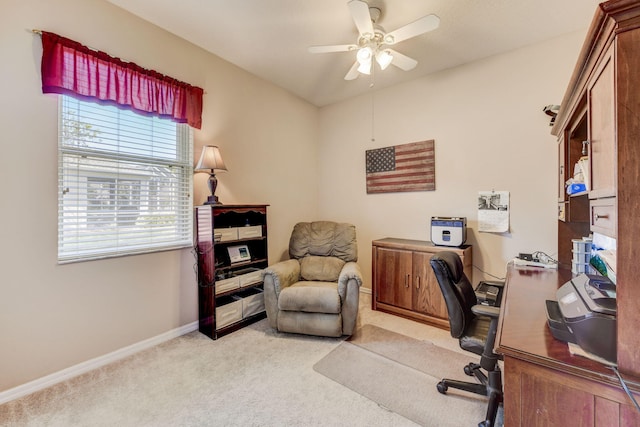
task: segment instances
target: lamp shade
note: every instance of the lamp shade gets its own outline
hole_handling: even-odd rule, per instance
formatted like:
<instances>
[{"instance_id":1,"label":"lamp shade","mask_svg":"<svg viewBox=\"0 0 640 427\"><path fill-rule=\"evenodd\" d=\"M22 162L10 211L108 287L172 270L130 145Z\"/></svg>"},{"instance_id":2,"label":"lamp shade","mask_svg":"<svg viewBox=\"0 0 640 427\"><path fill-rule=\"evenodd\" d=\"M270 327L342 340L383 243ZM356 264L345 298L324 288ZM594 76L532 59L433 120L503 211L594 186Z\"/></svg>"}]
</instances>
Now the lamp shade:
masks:
<instances>
[{"instance_id":1,"label":"lamp shade","mask_svg":"<svg viewBox=\"0 0 640 427\"><path fill-rule=\"evenodd\" d=\"M360 48L357 53L356 56L358 63L359 63L358 70L360 73L369 75L371 71L372 59L372 55L373 53L371 47L365 46L367 47Z\"/></svg>"},{"instance_id":2,"label":"lamp shade","mask_svg":"<svg viewBox=\"0 0 640 427\"><path fill-rule=\"evenodd\" d=\"M199 160L194 170L222 170L226 171L227 169L222 158L219 148L217 146L208 145L204 146Z\"/></svg>"},{"instance_id":3,"label":"lamp shade","mask_svg":"<svg viewBox=\"0 0 640 427\"><path fill-rule=\"evenodd\" d=\"M390 65L393 59L393 57L389 51L383 50L384 51L379 51L376 55L376 60L378 63L381 69L384 70Z\"/></svg>"}]
</instances>

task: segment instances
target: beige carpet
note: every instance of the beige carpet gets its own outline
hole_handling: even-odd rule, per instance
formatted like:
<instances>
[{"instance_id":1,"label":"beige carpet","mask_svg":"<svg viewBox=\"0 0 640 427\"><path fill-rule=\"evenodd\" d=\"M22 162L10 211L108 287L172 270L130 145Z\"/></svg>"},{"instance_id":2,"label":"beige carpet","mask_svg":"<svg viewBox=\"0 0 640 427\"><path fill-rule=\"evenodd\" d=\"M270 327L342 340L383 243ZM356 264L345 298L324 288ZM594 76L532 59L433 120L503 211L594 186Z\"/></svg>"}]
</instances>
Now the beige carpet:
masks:
<instances>
[{"instance_id":1,"label":"beige carpet","mask_svg":"<svg viewBox=\"0 0 640 427\"><path fill-rule=\"evenodd\" d=\"M348 341L343 342L314 366L316 371L370 399L389 410L399 414L423 426L449 426L476 425L484 417L486 410L486 398L450 389L446 396L437 392L436 384L443 377L472 380L463 373L462 367L471 361L471 357L439 347L427 341L418 340L371 325L365 325Z\"/></svg>"},{"instance_id":2,"label":"beige carpet","mask_svg":"<svg viewBox=\"0 0 640 427\"><path fill-rule=\"evenodd\" d=\"M299 426L374 426L417 427L416 423L315 371L312 367L339 346L345 340L276 333L264 320L214 341L196 331L51 387L0 406L0 426L68 427L73 426ZM448 349L466 359L470 356L459 349L458 342L445 331L399 317L372 310L370 294L361 294L358 327L373 325ZM458 426L477 425L477 420L467 424L461 420L471 419L458 404L461 399L441 395L430 398L430 408L440 406ZM415 401L423 398L421 391L415 388L407 398ZM379 372L366 369L366 376L377 377ZM355 340L364 343L367 338L356 334ZM425 394L434 389L427 385ZM383 339L377 345L386 346ZM404 349L394 342L393 347Z\"/></svg>"}]
</instances>

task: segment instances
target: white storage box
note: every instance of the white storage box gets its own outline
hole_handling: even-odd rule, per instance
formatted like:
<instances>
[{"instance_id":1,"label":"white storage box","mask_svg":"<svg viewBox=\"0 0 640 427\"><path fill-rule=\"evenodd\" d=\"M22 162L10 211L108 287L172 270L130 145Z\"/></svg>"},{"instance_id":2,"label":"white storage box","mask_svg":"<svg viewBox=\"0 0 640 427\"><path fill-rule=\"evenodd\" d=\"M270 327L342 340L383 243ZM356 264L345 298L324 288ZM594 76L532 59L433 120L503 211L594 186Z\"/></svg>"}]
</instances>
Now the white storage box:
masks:
<instances>
[{"instance_id":1,"label":"white storage box","mask_svg":"<svg viewBox=\"0 0 640 427\"><path fill-rule=\"evenodd\" d=\"M243 310L243 300L236 296L232 296L227 299L222 298L219 302L223 304L216 307L216 329L222 328L238 321L242 320ZM227 301L232 301L225 304Z\"/></svg>"},{"instance_id":2,"label":"white storage box","mask_svg":"<svg viewBox=\"0 0 640 427\"><path fill-rule=\"evenodd\" d=\"M243 274L239 276L240 283L240 287L244 287L259 283L262 281L262 269L255 269L257 270Z\"/></svg>"},{"instance_id":3,"label":"white storage box","mask_svg":"<svg viewBox=\"0 0 640 427\"><path fill-rule=\"evenodd\" d=\"M573 254L573 263L578 264L589 264L590 262L591 256L590 252L586 252L576 251L574 249Z\"/></svg>"},{"instance_id":4,"label":"white storage box","mask_svg":"<svg viewBox=\"0 0 640 427\"><path fill-rule=\"evenodd\" d=\"M262 237L262 226L258 225L257 226L253 226L239 227L238 230L238 238L241 239L253 238Z\"/></svg>"},{"instance_id":5,"label":"white storage box","mask_svg":"<svg viewBox=\"0 0 640 427\"><path fill-rule=\"evenodd\" d=\"M264 298L264 294L262 290L254 288L242 298L242 303L243 319L262 312L265 310Z\"/></svg>"},{"instance_id":6,"label":"white storage box","mask_svg":"<svg viewBox=\"0 0 640 427\"><path fill-rule=\"evenodd\" d=\"M220 235L220 240L218 241L227 241L238 240L238 228L236 227L231 227L229 228L218 228L214 229L214 235Z\"/></svg>"},{"instance_id":7,"label":"white storage box","mask_svg":"<svg viewBox=\"0 0 640 427\"><path fill-rule=\"evenodd\" d=\"M573 252L590 252L592 248L592 241L590 240L578 239L572 239L573 248Z\"/></svg>"},{"instance_id":8,"label":"white storage box","mask_svg":"<svg viewBox=\"0 0 640 427\"><path fill-rule=\"evenodd\" d=\"M578 263L572 262L572 273L577 274L583 274L581 273L591 274L592 270L590 264L586 263Z\"/></svg>"},{"instance_id":9,"label":"white storage box","mask_svg":"<svg viewBox=\"0 0 640 427\"><path fill-rule=\"evenodd\" d=\"M215 293L218 294L232 290L238 289L240 286L240 281L239 277L234 277L226 279L216 281L215 286L216 288Z\"/></svg>"}]
</instances>

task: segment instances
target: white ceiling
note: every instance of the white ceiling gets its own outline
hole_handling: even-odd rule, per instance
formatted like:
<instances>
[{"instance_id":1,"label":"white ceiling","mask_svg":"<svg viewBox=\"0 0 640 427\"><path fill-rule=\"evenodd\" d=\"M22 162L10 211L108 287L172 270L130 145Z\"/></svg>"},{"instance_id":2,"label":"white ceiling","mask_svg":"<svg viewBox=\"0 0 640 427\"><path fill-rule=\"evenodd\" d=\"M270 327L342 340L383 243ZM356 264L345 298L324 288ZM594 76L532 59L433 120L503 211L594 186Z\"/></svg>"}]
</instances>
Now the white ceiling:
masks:
<instances>
[{"instance_id":1,"label":"white ceiling","mask_svg":"<svg viewBox=\"0 0 640 427\"><path fill-rule=\"evenodd\" d=\"M355 80L346 82L343 78L355 60L355 52L308 54L307 47L314 45L349 44L356 42L358 34L345 0L107 0L112 3L193 43L218 56L319 106L331 104L366 92L372 83L370 77L362 75ZM425 15L435 14L441 18L439 29L394 45L394 49L417 60L418 66L409 72L391 66L383 71L375 71L374 84L376 88L386 87L459 65L579 30L586 32L600 0L369 0L369 4L381 8L382 13L378 22L388 33Z\"/></svg>"}]
</instances>

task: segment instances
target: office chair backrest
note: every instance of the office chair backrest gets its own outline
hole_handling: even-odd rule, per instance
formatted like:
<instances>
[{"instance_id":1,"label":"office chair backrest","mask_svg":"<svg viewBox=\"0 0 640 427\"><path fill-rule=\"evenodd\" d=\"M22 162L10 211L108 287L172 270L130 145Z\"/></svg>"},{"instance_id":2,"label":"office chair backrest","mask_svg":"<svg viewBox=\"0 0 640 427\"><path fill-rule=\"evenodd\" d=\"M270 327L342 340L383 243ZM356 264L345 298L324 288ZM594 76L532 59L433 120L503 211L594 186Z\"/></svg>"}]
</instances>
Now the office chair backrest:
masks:
<instances>
[{"instance_id":1,"label":"office chair backrest","mask_svg":"<svg viewBox=\"0 0 640 427\"><path fill-rule=\"evenodd\" d=\"M455 338L460 338L465 332L472 319L476 316L471 311L472 306L477 304L477 298L471 284L463 271L463 265L459 255L451 251L442 251L432 256L430 263L434 272L443 295L447 306L449 319L451 336Z\"/></svg>"}]
</instances>

